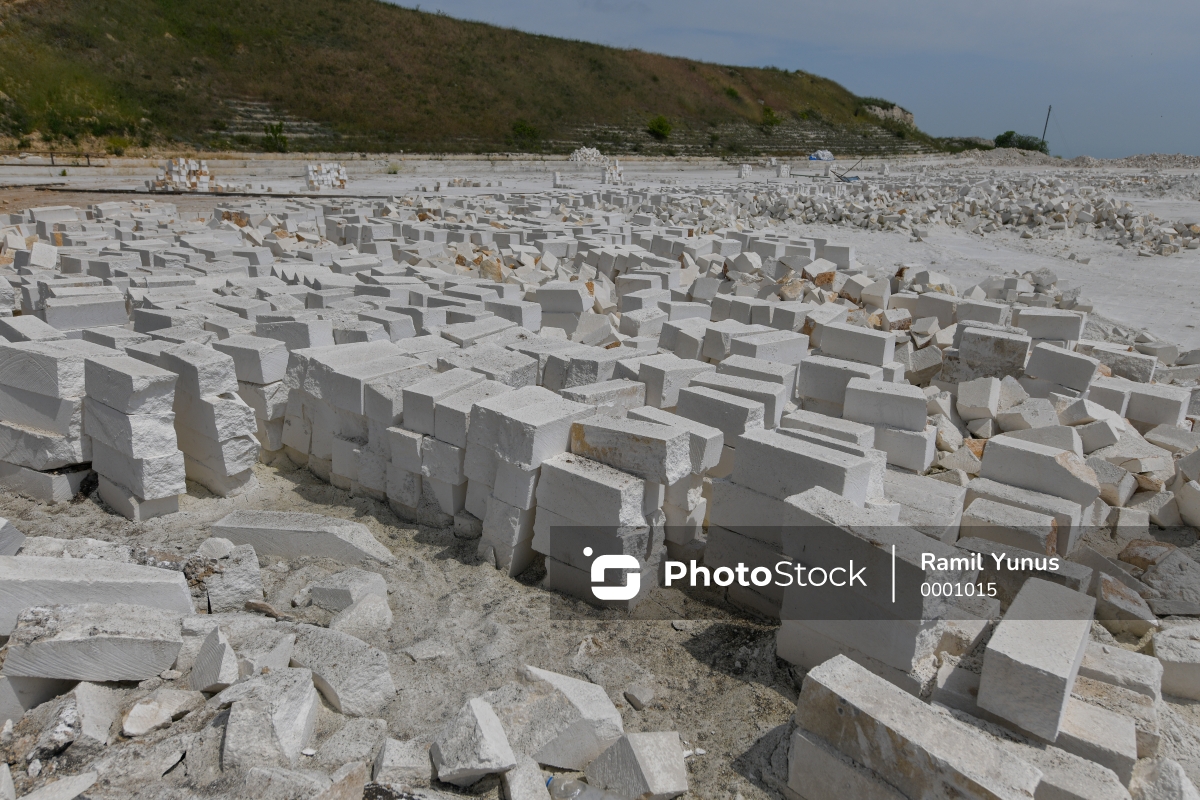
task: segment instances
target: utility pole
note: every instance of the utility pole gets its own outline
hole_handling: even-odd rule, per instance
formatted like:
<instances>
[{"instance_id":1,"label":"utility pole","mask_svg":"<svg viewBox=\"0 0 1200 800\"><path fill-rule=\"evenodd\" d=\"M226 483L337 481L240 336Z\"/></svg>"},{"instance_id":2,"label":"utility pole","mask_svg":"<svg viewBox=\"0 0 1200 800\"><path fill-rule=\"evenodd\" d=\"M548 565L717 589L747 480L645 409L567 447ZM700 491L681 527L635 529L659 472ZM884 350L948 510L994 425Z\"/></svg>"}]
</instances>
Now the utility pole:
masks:
<instances>
[{"instance_id":1,"label":"utility pole","mask_svg":"<svg viewBox=\"0 0 1200 800\"><path fill-rule=\"evenodd\" d=\"M1043 132L1042 141L1045 142L1046 133L1048 129L1048 124L1052 107L1053 105L1049 106Z\"/></svg>"}]
</instances>

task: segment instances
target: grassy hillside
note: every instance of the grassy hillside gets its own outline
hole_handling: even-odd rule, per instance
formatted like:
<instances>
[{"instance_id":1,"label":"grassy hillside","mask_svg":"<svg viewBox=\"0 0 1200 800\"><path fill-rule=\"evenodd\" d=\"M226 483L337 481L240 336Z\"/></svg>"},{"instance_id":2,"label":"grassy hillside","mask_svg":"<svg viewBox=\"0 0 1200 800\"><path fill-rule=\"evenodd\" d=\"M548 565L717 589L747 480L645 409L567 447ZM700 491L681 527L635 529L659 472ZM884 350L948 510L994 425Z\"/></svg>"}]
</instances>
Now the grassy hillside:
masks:
<instances>
[{"instance_id":1,"label":"grassy hillside","mask_svg":"<svg viewBox=\"0 0 1200 800\"><path fill-rule=\"evenodd\" d=\"M864 101L828 79L797 71L729 67L548 37L401 8L371 0L0 0L0 133L12 146L105 147L111 151L148 146L243 149L475 152L510 151L565 152L585 143L613 153L795 153L826 146L844 154L928 149L938 145L914 127L876 119L862 110ZM264 124L282 122L281 136L264 136Z\"/></svg>"}]
</instances>

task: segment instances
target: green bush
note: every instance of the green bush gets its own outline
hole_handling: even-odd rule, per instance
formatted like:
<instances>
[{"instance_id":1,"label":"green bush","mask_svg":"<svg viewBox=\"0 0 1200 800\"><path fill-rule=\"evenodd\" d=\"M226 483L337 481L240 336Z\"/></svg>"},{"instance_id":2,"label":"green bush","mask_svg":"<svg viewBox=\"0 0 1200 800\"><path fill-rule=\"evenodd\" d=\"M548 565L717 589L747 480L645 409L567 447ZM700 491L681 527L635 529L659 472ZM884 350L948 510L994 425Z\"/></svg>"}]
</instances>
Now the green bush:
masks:
<instances>
[{"instance_id":1,"label":"green bush","mask_svg":"<svg viewBox=\"0 0 1200 800\"><path fill-rule=\"evenodd\" d=\"M764 105L763 110L762 125L769 127L773 127L783 123L783 118L774 112L772 108Z\"/></svg>"},{"instance_id":2,"label":"green bush","mask_svg":"<svg viewBox=\"0 0 1200 800\"><path fill-rule=\"evenodd\" d=\"M727 87L724 91L727 96L732 99L736 100L740 99L740 94L736 88L732 87Z\"/></svg>"},{"instance_id":3,"label":"green bush","mask_svg":"<svg viewBox=\"0 0 1200 800\"><path fill-rule=\"evenodd\" d=\"M541 138L541 134L539 130L524 120L519 118L512 126L512 139L519 143L531 143Z\"/></svg>"},{"instance_id":4,"label":"green bush","mask_svg":"<svg viewBox=\"0 0 1200 800\"><path fill-rule=\"evenodd\" d=\"M109 137L106 141L106 152L111 155L118 156L123 156L127 148L131 146L132 142L128 138L115 136Z\"/></svg>"},{"instance_id":5,"label":"green bush","mask_svg":"<svg viewBox=\"0 0 1200 800\"><path fill-rule=\"evenodd\" d=\"M268 124L264 126L264 135L262 141L262 147L265 152L287 152L288 142L287 138L283 133L283 122L279 122L274 124Z\"/></svg>"},{"instance_id":6,"label":"green bush","mask_svg":"<svg viewBox=\"0 0 1200 800\"><path fill-rule=\"evenodd\" d=\"M661 141L665 141L671 134L673 127L667 118L663 115L659 115L650 120L647 127L647 132L653 137Z\"/></svg>"},{"instance_id":7,"label":"green bush","mask_svg":"<svg viewBox=\"0 0 1200 800\"><path fill-rule=\"evenodd\" d=\"M1046 141L1040 138L1031 136L1018 134L1011 130L998 135L995 139L995 147L1000 148L1008 148L1040 152L1048 155L1048 145Z\"/></svg>"}]
</instances>

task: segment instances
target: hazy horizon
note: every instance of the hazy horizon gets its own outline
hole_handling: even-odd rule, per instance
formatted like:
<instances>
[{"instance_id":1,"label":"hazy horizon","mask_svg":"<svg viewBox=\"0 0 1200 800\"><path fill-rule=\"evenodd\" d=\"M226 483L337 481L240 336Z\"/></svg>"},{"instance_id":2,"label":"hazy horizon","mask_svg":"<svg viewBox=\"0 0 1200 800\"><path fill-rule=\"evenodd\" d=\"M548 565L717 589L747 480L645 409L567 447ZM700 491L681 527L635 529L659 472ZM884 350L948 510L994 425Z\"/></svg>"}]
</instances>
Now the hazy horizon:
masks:
<instances>
[{"instance_id":1,"label":"hazy horizon","mask_svg":"<svg viewBox=\"0 0 1200 800\"><path fill-rule=\"evenodd\" d=\"M1050 6L1026 0L985 6L930 0L904 5L855 0L831 8L812 2L779 3L768 0L746 0L731 14L727 5L709 0L658 0L511 0L500 4L471 0L433 0L398 4L537 33L726 64L803 70L838 82L857 95L883 97L914 112L918 127L934 136L995 136L1006 130L1041 136L1048 105L1054 106L1046 136L1053 154L1070 158L1081 154L1110 158L1149 152L1200 154L1200 106L1187 88L1200 72L1200 50L1193 33L1200 28L1200 3L1167 0L1135 8L1109 0L1063 0ZM1136 26L1128 24L1131 9L1144 18Z\"/></svg>"}]
</instances>

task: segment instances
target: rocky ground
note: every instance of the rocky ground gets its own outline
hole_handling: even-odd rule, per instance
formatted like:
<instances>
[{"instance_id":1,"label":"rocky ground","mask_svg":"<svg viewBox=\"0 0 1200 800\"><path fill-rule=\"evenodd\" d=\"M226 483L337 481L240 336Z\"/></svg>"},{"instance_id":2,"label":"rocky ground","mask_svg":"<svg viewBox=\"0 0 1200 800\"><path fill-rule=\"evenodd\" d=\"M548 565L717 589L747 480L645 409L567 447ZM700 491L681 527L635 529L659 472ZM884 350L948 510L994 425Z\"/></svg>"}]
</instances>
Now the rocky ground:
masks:
<instances>
[{"instance_id":1,"label":"rocky ground","mask_svg":"<svg viewBox=\"0 0 1200 800\"><path fill-rule=\"evenodd\" d=\"M687 760L692 795L700 798L771 797L763 775L793 709L798 688L791 666L775 658L774 626L743 614L713 595L686 596L674 589L662 589L629 618L536 588L542 576L535 567L514 582L475 556L476 541L456 539L451 530L416 527L397 518L387 505L339 490L300 469L259 465L254 469L260 486L237 498L218 498L192 483L178 513L136 524L108 511L94 494L65 505L48 506L10 495L0 500L0 513L30 537L94 538L187 558L208 536L208 526L237 508L311 512L360 521L398 557L394 566L377 568L387 579L394 622L390 631L369 641L389 654L397 696L382 712L390 736L429 742L465 701L513 680L522 664L530 664L601 684L621 712L626 731L677 730L692 754ZM306 583L345 566L320 558L285 564L263 558L260 565L269 604L303 619L326 625L332 615L316 607L293 609L291 599ZM138 768L132 755L112 769L119 777L111 792L88 796L128 797L135 787L157 778ZM183 774L170 773L144 797L178 797L189 781L190 760ZM622 696L630 684L653 686L655 701L636 712ZM323 703L315 750L346 721ZM151 742L179 737L178 724L166 731L109 748L142 752ZM474 796L499 797L498 779L471 788ZM3 750L9 761L19 761L18 740L9 740ZM186 726L199 730L211 714ZM211 790L237 790L214 782ZM153 687L130 694L130 701Z\"/></svg>"}]
</instances>

